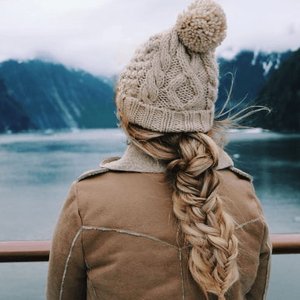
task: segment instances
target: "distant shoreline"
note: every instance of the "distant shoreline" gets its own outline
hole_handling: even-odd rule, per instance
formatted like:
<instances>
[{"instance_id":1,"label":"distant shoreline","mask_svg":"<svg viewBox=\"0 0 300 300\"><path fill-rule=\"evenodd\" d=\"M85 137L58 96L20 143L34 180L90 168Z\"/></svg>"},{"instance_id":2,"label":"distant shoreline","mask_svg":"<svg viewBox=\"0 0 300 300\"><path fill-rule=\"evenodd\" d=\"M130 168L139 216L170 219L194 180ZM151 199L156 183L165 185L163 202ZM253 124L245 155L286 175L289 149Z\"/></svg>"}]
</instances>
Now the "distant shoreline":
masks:
<instances>
[{"instance_id":1,"label":"distant shoreline","mask_svg":"<svg viewBox=\"0 0 300 300\"><path fill-rule=\"evenodd\" d=\"M40 140L49 141L72 140L70 139L79 140L109 140L118 139L126 141L126 137L121 128L99 128L97 129L83 129L61 130L34 130L16 133L0 133L0 144L19 142L32 142ZM247 129L233 129L228 132L228 141L229 143L237 141L241 142L255 140L257 141L262 140L271 140L293 138L297 139L300 138L300 133L287 132L283 133L266 130L259 128L249 128Z\"/></svg>"}]
</instances>

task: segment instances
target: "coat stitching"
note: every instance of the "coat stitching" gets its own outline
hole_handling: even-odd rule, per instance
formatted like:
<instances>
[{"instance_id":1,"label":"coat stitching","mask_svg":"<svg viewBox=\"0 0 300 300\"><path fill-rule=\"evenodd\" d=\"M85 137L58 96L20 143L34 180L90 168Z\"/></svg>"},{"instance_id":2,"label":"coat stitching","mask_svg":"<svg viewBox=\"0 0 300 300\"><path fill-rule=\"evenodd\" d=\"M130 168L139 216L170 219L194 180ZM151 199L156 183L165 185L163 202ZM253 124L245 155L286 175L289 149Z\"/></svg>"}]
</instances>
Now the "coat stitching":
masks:
<instances>
[{"instance_id":1,"label":"coat stitching","mask_svg":"<svg viewBox=\"0 0 300 300\"><path fill-rule=\"evenodd\" d=\"M129 230L123 229L104 227L86 226L82 226L77 232L71 244L70 250L66 261L64 270L61 284L59 300L62 300L63 294L64 285L67 272L73 249L78 238L83 230L92 230L104 232L115 232L132 236L139 237L151 240L176 249L179 251L179 257L181 273L181 277L182 299L185 300L185 294L183 277L182 256L182 250L187 247L180 248L167 242L153 236ZM261 219L259 216L258 218L252 219L246 222L241 224L237 224L236 230L240 229L249 224L254 223Z\"/></svg>"},{"instance_id":2,"label":"coat stitching","mask_svg":"<svg viewBox=\"0 0 300 300\"><path fill-rule=\"evenodd\" d=\"M90 279L87 273L87 278L88 276L93 292L95 297L97 298L97 295L92 281L91 278ZM85 259L85 263L88 271L92 270L91 269L91 268Z\"/></svg>"},{"instance_id":3,"label":"coat stitching","mask_svg":"<svg viewBox=\"0 0 300 300\"><path fill-rule=\"evenodd\" d=\"M182 296L182 300L185 300L185 294L184 283L183 272L182 257L182 248L179 248L178 251L179 260L180 264L180 268L181 282Z\"/></svg>"},{"instance_id":4,"label":"coat stitching","mask_svg":"<svg viewBox=\"0 0 300 300\"><path fill-rule=\"evenodd\" d=\"M270 240L267 241L267 246L269 250L269 254L267 266L266 273L266 278L264 291L263 298L265 300L267 296L267 292L269 281L270 271L271 265L271 261L270 256L272 252L272 246L270 244ZM265 231L267 230L265 226Z\"/></svg>"},{"instance_id":5,"label":"coat stitching","mask_svg":"<svg viewBox=\"0 0 300 300\"><path fill-rule=\"evenodd\" d=\"M60 291L59 300L61 300L63 296L63 292L65 280L69 263L69 262L71 258L72 252L76 242L82 231L82 228L80 228L77 232L75 236L72 241L68 256L66 261L64 270L62 279Z\"/></svg>"},{"instance_id":6,"label":"coat stitching","mask_svg":"<svg viewBox=\"0 0 300 300\"><path fill-rule=\"evenodd\" d=\"M122 229L103 227L86 226L82 226L77 232L74 237L72 241L68 256L66 260L65 266L62 279L60 291L59 300L62 300L65 280L70 261L75 244L78 239L78 238L83 230L93 230L105 232L115 232L123 234L126 234L131 236L140 237L154 241L158 242L165 245L176 249L179 250L180 254L180 264L182 267L181 262L181 252L183 248L178 248L178 247L167 242L157 238L153 236L128 230ZM183 276L181 276L182 281L183 283ZM183 300L185 299L183 293Z\"/></svg>"},{"instance_id":7,"label":"coat stitching","mask_svg":"<svg viewBox=\"0 0 300 300\"><path fill-rule=\"evenodd\" d=\"M96 300L98 298L97 294L92 281L93 280L89 279L91 284L92 289L95 297L96 297Z\"/></svg>"},{"instance_id":8,"label":"coat stitching","mask_svg":"<svg viewBox=\"0 0 300 300\"><path fill-rule=\"evenodd\" d=\"M271 264L271 260L272 259L268 258L268 262L266 274L266 279L264 293L264 297L263 299L265 300L267 296L267 292L269 281L270 272ZM270 251L272 250L271 247L269 247Z\"/></svg>"},{"instance_id":9,"label":"coat stitching","mask_svg":"<svg viewBox=\"0 0 300 300\"><path fill-rule=\"evenodd\" d=\"M261 218L262 217L258 217L254 219L252 219L246 222L241 224L236 224L238 225L234 228L237 230L240 229L249 224L254 223L260 220Z\"/></svg>"},{"instance_id":10,"label":"coat stitching","mask_svg":"<svg viewBox=\"0 0 300 300\"><path fill-rule=\"evenodd\" d=\"M116 232L118 233L125 234L133 236L140 237L154 241L158 242L167 246L169 246L173 248L178 249L178 247L160 239L153 236L137 232L124 229L113 228L107 227L102 227L86 226L82 226L82 229L85 230L93 230L105 232Z\"/></svg>"}]
</instances>

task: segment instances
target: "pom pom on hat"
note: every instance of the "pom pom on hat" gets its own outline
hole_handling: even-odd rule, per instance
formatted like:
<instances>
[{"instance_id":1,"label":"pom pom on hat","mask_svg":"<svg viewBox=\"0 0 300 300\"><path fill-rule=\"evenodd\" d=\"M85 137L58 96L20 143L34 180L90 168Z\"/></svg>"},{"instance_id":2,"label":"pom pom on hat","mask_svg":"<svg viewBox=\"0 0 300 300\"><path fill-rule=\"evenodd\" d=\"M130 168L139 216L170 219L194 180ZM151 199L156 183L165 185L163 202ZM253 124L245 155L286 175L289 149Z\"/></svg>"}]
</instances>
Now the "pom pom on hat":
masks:
<instances>
[{"instance_id":1,"label":"pom pom on hat","mask_svg":"<svg viewBox=\"0 0 300 300\"><path fill-rule=\"evenodd\" d=\"M206 133L210 131L214 123L215 111L215 104L218 95L219 77L218 65L214 53L215 48L220 44L225 37L226 29L226 17L220 6L211 0L194 0L187 10L178 17L176 25L169 30L155 35L137 49L134 56L120 76L116 97L116 102L120 119L124 116L128 122L156 132L198 132Z\"/></svg>"},{"instance_id":2,"label":"pom pom on hat","mask_svg":"<svg viewBox=\"0 0 300 300\"><path fill-rule=\"evenodd\" d=\"M211 0L197 0L189 6L187 11L182 13L178 18L175 27L180 40L190 50L201 53L213 50L223 41L226 35L226 31L227 27L225 14L222 8L218 4Z\"/></svg>"}]
</instances>

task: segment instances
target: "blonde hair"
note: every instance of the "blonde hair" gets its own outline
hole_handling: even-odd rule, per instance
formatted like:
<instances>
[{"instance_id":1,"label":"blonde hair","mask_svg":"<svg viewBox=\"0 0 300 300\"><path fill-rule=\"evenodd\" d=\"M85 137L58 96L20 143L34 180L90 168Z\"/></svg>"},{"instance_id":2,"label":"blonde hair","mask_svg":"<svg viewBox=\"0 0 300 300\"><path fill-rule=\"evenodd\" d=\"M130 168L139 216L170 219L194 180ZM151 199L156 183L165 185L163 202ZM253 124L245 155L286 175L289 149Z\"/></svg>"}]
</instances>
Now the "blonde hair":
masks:
<instances>
[{"instance_id":1,"label":"blonde hair","mask_svg":"<svg viewBox=\"0 0 300 300\"><path fill-rule=\"evenodd\" d=\"M214 130L208 134L199 132L165 133L150 131L139 126L126 122L125 118L120 116L122 127L129 136L132 143L152 157L166 163L166 174L173 188L172 200L174 213L178 220L186 243L190 246L189 261L189 271L208 299L208 292L217 295L219 300L225 299L225 294L239 276L237 264L238 242L234 232L234 223L232 217L223 210L222 200L218 194L219 179L215 170L218 163L219 150L217 144L210 135L222 136L220 129L226 122L216 122Z\"/></svg>"}]
</instances>

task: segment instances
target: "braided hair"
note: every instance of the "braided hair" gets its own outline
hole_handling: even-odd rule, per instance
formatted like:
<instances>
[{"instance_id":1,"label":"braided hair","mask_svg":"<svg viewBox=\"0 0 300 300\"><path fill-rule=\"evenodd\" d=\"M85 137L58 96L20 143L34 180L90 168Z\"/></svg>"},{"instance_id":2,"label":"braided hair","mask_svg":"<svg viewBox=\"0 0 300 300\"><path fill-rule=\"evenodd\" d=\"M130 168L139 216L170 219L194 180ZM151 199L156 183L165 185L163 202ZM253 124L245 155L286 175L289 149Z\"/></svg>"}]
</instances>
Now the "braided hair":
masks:
<instances>
[{"instance_id":1,"label":"braided hair","mask_svg":"<svg viewBox=\"0 0 300 300\"><path fill-rule=\"evenodd\" d=\"M209 293L217 295L219 300L225 300L225 294L238 278L239 274L237 265L238 241L235 235L233 218L223 209L221 198L218 194L219 181L216 169L219 153L217 144L209 135L199 132L163 133L150 131L136 125L127 123L122 119L122 126L133 144L152 157L166 163L166 174L173 189L172 197L174 214L178 220L185 242L190 248L188 264L191 275L202 290L207 299Z\"/></svg>"}]
</instances>

